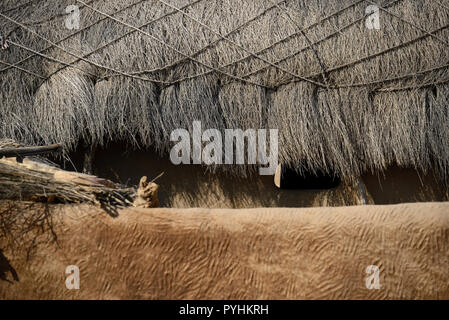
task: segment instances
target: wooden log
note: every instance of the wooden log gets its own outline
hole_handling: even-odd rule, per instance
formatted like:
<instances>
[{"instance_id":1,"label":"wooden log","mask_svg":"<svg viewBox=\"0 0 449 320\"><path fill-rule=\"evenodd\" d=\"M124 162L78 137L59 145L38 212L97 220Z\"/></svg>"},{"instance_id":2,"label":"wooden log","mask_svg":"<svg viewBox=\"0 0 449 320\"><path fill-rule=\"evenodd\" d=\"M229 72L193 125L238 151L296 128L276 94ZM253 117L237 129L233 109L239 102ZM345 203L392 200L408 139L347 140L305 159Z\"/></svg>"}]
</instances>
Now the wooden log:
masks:
<instances>
[{"instance_id":1,"label":"wooden log","mask_svg":"<svg viewBox=\"0 0 449 320\"><path fill-rule=\"evenodd\" d=\"M47 164L35 161L29 158L25 158L22 163L17 161L13 158L7 158L5 159L0 159L0 164L4 163L9 166L17 168L23 170L28 170L31 172L36 172L46 174L56 183L66 183L83 186L98 187L106 187L112 189L117 189L116 184L109 180L105 179L92 175L70 171L66 171L57 167L51 166Z\"/></svg>"},{"instance_id":2,"label":"wooden log","mask_svg":"<svg viewBox=\"0 0 449 320\"><path fill-rule=\"evenodd\" d=\"M42 146L27 147L15 148L10 148L0 149L0 158L5 157L17 157L18 159L22 159L27 156L34 156L49 153L58 151L62 149L62 144L52 144L54 145Z\"/></svg>"}]
</instances>

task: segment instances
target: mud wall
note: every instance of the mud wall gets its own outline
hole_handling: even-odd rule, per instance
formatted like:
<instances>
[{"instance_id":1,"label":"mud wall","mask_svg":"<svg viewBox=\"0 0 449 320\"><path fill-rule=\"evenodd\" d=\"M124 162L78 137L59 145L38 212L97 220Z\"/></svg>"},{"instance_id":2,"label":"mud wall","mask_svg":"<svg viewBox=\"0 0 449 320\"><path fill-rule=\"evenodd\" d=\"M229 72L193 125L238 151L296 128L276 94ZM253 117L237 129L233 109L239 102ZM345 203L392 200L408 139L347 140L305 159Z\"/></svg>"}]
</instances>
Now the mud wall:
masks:
<instances>
[{"instance_id":1,"label":"mud wall","mask_svg":"<svg viewBox=\"0 0 449 320\"><path fill-rule=\"evenodd\" d=\"M26 228L25 233L12 232L15 242L10 238L0 238L0 299L250 299L449 299L449 203L430 203L387 206L375 206L328 208L270 208L237 210L221 209L123 209L116 218L86 206L77 208L63 207L37 222L46 221L44 228ZM67 276L65 272L68 265L78 265L80 273L80 290L68 290L65 284ZM379 273L379 290L370 290L366 287L367 269L371 265L377 266ZM17 207L17 212L8 211L14 215L21 214L29 221L42 214L37 206L33 210Z\"/></svg>"}]
</instances>

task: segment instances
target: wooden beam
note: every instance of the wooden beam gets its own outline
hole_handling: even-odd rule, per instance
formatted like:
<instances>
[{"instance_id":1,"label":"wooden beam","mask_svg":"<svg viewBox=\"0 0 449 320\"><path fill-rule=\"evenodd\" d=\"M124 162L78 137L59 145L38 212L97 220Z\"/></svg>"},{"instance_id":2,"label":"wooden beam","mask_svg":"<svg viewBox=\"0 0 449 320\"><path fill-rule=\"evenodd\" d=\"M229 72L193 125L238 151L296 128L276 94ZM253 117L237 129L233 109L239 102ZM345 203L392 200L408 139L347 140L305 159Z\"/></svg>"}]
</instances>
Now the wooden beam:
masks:
<instances>
[{"instance_id":1,"label":"wooden beam","mask_svg":"<svg viewBox=\"0 0 449 320\"><path fill-rule=\"evenodd\" d=\"M12 157L23 158L27 156L32 156L49 153L58 151L62 149L62 144L52 144L54 145L42 146L25 147L17 148L10 148L0 149L0 158L5 157Z\"/></svg>"},{"instance_id":2,"label":"wooden beam","mask_svg":"<svg viewBox=\"0 0 449 320\"><path fill-rule=\"evenodd\" d=\"M85 147L84 159L83 164L83 173L90 175L94 175L94 162L96 150L97 148L96 144L86 144Z\"/></svg>"}]
</instances>

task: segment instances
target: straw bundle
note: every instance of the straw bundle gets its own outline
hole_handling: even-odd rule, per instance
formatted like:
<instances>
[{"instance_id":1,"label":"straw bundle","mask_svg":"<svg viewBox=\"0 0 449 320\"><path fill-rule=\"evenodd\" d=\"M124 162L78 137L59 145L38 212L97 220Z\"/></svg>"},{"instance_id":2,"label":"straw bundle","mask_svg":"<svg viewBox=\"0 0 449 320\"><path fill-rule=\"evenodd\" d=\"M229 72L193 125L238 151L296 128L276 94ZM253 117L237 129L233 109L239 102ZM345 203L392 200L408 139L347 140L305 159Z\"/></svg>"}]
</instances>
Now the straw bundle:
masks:
<instances>
[{"instance_id":1,"label":"straw bundle","mask_svg":"<svg viewBox=\"0 0 449 320\"><path fill-rule=\"evenodd\" d=\"M137 189L118 186L109 181L92 176L72 172L68 172L45 164L25 159L23 164L18 163L13 159L4 159L0 161L0 199L6 199L30 201L49 202L78 203L89 203L108 209L114 210L118 206L133 206L132 202L136 194Z\"/></svg>"}]
</instances>

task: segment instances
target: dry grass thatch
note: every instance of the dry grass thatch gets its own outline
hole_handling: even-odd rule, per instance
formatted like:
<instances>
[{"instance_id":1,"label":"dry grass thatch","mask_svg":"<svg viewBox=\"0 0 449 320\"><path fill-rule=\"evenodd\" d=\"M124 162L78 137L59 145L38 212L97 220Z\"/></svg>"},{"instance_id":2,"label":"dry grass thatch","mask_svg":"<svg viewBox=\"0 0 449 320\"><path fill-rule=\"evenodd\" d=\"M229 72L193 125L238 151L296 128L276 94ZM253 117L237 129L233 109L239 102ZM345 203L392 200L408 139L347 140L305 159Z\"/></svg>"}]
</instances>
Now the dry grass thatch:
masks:
<instances>
[{"instance_id":1,"label":"dry grass thatch","mask_svg":"<svg viewBox=\"0 0 449 320\"><path fill-rule=\"evenodd\" d=\"M351 0L290 1L272 0L99 0L69 1L3 0L0 5L0 28L10 48L0 53L0 136L28 143L52 143L62 141L71 149L81 140L101 144L117 139L126 139L135 144L152 145L163 151L170 147L169 134L174 128L189 127L193 120L201 120L205 128L278 128L280 132L280 161L295 166L300 170L319 170L342 176L355 176L366 170L381 170L393 162L426 170L432 167L447 178L449 159L449 71L449 4L448 0L428 1L402 0L376 1L380 6L381 30L370 30L365 26L366 8L374 2ZM75 2L81 8L81 30L68 30L65 26L65 7Z\"/></svg>"}]
</instances>

